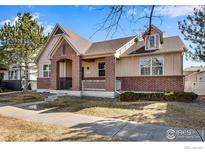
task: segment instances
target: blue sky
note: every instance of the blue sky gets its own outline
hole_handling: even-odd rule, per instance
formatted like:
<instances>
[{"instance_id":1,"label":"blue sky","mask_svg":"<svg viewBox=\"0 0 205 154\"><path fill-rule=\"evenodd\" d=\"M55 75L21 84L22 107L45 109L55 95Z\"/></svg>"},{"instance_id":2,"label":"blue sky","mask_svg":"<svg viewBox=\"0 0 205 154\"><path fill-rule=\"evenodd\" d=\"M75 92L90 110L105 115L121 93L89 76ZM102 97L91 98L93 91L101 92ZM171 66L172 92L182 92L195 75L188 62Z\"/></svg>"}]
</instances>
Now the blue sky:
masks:
<instances>
[{"instance_id":1,"label":"blue sky","mask_svg":"<svg viewBox=\"0 0 205 154\"><path fill-rule=\"evenodd\" d=\"M1 13L0 14L0 27L6 22L14 22L17 12L30 12L45 28L45 33L50 32L56 23L61 24L82 36L88 39L95 31L99 27L95 25L99 23L107 16L108 9L99 10L103 6L0 6ZM183 20L188 14L192 13L192 9L197 6L155 6L155 15L161 15L162 21L158 18L153 21L153 25L154 24L162 30L165 36L172 36L179 35L184 42L188 48L189 42L184 41L183 37L178 29L177 22ZM145 28L145 26L147 23L147 19L139 20L136 24L130 25L130 23L127 19L123 18L120 23L124 31L119 30L113 37L114 38L123 37L133 35L141 34ZM132 14L136 18L143 16L147 11L147 6L139 6L134 9L132 7L126 10L129 18ZM101 31L93 36L90 41L99 41L104 40L107 33L106 31ZM199 63L184 59L184 67L200 65L205 65L204 63ZM110 39L111 37L106 38Z\"/></svg>"}]
</instances>

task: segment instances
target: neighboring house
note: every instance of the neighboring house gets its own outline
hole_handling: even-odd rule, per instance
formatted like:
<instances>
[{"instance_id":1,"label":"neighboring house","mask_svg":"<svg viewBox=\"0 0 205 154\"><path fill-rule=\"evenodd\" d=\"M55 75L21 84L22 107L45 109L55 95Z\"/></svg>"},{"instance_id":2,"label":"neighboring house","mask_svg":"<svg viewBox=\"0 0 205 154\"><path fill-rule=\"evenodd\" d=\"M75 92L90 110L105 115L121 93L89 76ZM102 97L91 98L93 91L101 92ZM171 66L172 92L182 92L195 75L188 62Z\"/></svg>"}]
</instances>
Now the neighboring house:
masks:
<instances>
[{"instance_id":1,"label":"neighboring house","mask_svg":"<svg viewBox=\"0 0 205 154\"><path fill-rule=\"evenodd\" d=\"M7 67L4 65L0 64L0 89L2 85L2 79L3 81L4 74L7 70Z\"/></svg>"},{"instance_id":2,"label":"neighboring house","mask_svg":"<svg viewBox=\"0 0 205 154\"><path fill-rule=\"evenodd\" d=\"M205 95L205 67L199 66L201 67L192 67L194 66L184 69L185 81L185 91L188 92L193 92L199 95Z\"/></svg>"},{"instance_id":3,"label":"neighboring house","mask_svg":"<svg viewBox=\"0 0 205 154\"><path fill-rule=\"evenodd\" d=\"M37 87L39 92L47 92L80 96L115 97L119 91L155 92L174 91L184 91L183 70L183 53L185 46L184 44L178 36L167 37L163 37L163 33L157 27L153 26L143 34L143 39L138 41L135 36L121 38L98 42L91 42L84 38L60 25L57 24L51 34L49 39L37 58L38 68L39 72L37 82Z\"/></svg>"},{"instance_id":4,"label":"neighboring house","mask_svg":"<svg viewBox=\"0 0 205 154\"><path fill-rule=\"evenodd\" d=\"M25 84L24 68L19 66L18 64L13 64L15 65L11 65L8 70L4 72L2 84L4 87L13 90L22 90L24 88ZM37 68L36 64L32 63L33 64L29 64L29 89L34 90L38 89L37 88Z\"/></svg>"}]
</instances>

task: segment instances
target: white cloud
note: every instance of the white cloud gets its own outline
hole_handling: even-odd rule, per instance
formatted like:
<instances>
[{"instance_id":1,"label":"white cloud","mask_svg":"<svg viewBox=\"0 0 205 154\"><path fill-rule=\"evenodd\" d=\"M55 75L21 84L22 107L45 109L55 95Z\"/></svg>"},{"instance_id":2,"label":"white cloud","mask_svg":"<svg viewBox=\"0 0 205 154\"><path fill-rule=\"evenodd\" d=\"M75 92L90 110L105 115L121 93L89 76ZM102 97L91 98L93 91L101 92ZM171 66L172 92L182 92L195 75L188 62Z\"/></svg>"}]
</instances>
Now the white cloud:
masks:
<instances>
[{"instance_id":1,"label":"white cloud","mask_svg":"<svg viewBox=\"0 0 205 154\"><path fill-rule=\"evenodd\" d=\"M53 25L43 25L44 27L44 34L47 35L49 33L51 33L54 27Z\"/></svg>"},{"instance_id":2,"label":"white cloud","mask_svg":"<svg viewBox=\"0 0 205 154\"><path fill-rule=\"evenodd\" d=\"M14 25L17 20L18 20L18 16L16 16L10 19L7 19L0 22L1 27L2 26L6 23L11 23L9 24ZM35 20L39 19L40 15L39 13L35 13L33 14L32 15L32 19L34 20L35 18Z\"/></svg>"},{"instance_id":3,"label":"white cloud","mask_svg":"<svg viewBox=\"0 0 205 154\"><path fill-rule=\"evenodd\" d=\"M2 27L5 23L9 23L10 22L11 24L11 20L9 19L7 19L2 21L1 20L0 25L2 25Z\"/></svg>"},{"instance_id":4,"label":"white cloud","mask_svg":"<svg viewBox=\"0 0 205 154\"><path fill-rule=\"evenodd\" d=\"M38 20L40 17L40 13L34 13L32 16L33 21L34 20Z\"/></svg>"},{"instance_id":5,"label":"white cloud","mask_svg":"<svg viewBox=\"0 0 205 154\"><path fill-rule=\"evenodd\" d=\"M18 19L17 15L16 17L14 17L11 19L7 19L0 22L1 27L2 26L6 23L8 24L9 23L12 25L14 25L17 20L18 20Z\"/></svg>"},{"instance_id":6,"label":"white cloud","mask_svg":"<svg viewBox=\"0 0 205 154\"><path fill-rule=\"evenodd\" d=\"M130 9L128 10L128 14L135 15L137 13L135 8Z\"/></svg>"},{"instance_id":7,"label":"white cloud","mask_svg":"<svg viewBox=\"0 0 205 154\"><path fill-rule=\"evenodd\" d=\"M172 18L178 17L180 16L184 16L192 13L194 8L201 8L201 6L193 5L189 5L191 6L159 6L154 9L155 15L170 16Z\"/></svg>"},{"instance_id":8,"label":"white cloud","mask_svg":"<svg viewBox=\"0 0 205 154\"><path fill-rule=\"evenodd\" d=\"M39 25L42 25L44 28L44 34L46 35L52 31L54 27L54 26L50 24L46 24L48 23L44 21L39 21L40 17L40 13L36 13L38 12L32 14L32 18L33 20L37 20ZM17 15L16 17L14 17L10 19L6 19L0 22L0 26L2 26L6 23L10 23L12 25L16 24L15 23L18 19Z\"/></svg>"}]
</instances>

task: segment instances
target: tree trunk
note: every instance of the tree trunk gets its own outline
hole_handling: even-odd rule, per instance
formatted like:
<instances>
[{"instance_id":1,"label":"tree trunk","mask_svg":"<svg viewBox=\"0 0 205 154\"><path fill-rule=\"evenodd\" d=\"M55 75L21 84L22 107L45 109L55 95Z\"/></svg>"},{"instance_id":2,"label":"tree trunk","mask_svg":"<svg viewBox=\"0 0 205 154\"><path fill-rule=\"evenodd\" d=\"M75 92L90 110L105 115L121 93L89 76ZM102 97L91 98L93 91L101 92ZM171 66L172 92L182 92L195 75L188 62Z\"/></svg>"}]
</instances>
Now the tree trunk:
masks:
<instances>
[{"instance_id":1,"label":"tree trunk","mask_svg":"<svg viewBox=\"0 0 205 154\"><path fill-rule=\"evenodd\" d=\"M28 91L29 79L29 69L28 62L25 62L25 83L24 92L27 92Z\"/></svg>"}]
</instances>

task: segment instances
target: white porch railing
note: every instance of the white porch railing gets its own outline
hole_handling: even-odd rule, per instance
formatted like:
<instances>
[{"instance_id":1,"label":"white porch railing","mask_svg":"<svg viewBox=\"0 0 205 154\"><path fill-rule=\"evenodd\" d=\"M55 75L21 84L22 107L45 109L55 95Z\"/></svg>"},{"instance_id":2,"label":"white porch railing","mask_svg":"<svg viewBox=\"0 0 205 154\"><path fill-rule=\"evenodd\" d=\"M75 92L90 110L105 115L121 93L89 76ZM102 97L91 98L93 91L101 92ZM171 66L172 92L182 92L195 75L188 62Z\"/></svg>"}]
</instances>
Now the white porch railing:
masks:
<instances>
[{"instance_id":1,"label":"white porch railing","mask_svg":"<svg viewBox=\"0 0 205 154\"><path fill-rule=\"evenodd\" d=\"M105 90L105 80L95 80L91 79L93 80L82 80L82 90ZM116 90L121 90L121 82L120 80L116 80Z\"/></svg>"},{"instance_id":2,"label":"white porch railing","mask_svg":"<svg viewBox=\"0 0 205 154\"><path fill-rule=\"evenodd\" d=\"M82 90L105 90L105 80L82 80Z\"/></svg>"}]
</instances>

